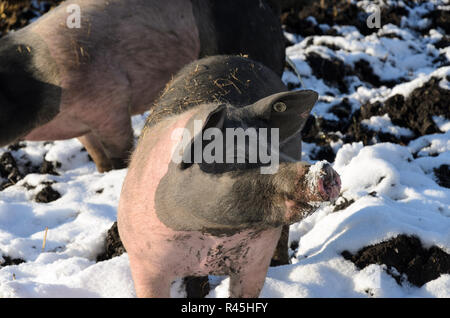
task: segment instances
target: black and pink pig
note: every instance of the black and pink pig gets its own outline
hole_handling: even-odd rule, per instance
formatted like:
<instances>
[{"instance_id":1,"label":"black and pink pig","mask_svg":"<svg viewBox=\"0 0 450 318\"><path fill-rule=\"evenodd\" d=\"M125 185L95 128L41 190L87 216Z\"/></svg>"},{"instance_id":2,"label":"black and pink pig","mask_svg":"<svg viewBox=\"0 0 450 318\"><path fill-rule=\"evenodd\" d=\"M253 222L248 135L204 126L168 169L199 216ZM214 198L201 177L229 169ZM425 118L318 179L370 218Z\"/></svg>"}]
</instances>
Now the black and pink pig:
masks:
<instances>
[{"instance_id":1,"label":"black and pink pig","mask_svg":"<svg viewBox=\"0 0 450 318\"><path fill-rule=\"evenodd\" d=\"M131 161L121 194L118 212L118 225L120 236L128 253L137 297L170 297L170 283L178 277L212 275L230 275L230 297L258 297L263 286L269 265L284 226L297 222L312 213L320 202L335 200L340 190L340 178L329 164L321 163L312 166L300 161L301 147L300 131L319 95L312 90L288 91L277 75L267 67L248 58L236 56L215 56L193 62L178 73L165 89L149 117ZM250 132L239 143L230 132ZM255 143L250 145L252 137Z\"/></svg>"},{"instance_id":2,"label":"black and pink pig","mask_svg":"<svg viewBox=\"0 0 450 318\"><path fill-rule=\"evenodd\" d=\"M133 135L130 116L147 111L171 77L184 66L199 57L216 54L246 54L269 67L281 76L284 64L284 43L280 22L276 12L267 0L230 0L224 1L202 0L67 0L28 26L0 39L0 147L22 139L35 141L68 139L78 137L101 171L124 167L133 146Z\"/></svg>"}]
</instances>

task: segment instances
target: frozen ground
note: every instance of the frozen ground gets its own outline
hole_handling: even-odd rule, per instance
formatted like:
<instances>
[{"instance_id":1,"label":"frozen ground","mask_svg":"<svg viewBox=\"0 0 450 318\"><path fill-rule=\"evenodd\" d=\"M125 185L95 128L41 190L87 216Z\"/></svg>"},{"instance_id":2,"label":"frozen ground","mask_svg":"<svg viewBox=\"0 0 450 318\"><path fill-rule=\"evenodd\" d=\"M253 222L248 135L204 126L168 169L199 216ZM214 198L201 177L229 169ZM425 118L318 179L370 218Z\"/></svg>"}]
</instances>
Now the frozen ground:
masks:
<instances>
[{"instance_id":1,"label":"frozen ground","mask_svg":"<svg viewBox=\"0 0 450 318\"><path fill-rule=\"evenodd\" d=\"M291 250L292 264L269 269L261 297L450 297L450 274L445 274L419 288L405 282L399 286L383 265L371 265L361 270L340 255L345 249L353 253L365 246L385 241L400 234L416 235L426 247L435 245L450 254L450 189L438 185L433 169L450 162L450 118L434 117L435 121L443 133L427 135L417 138L402 146L390 143L382 143L366 146L359 142L345 144L340 140L331 145L337 156L333 165L342 177L342 197L355 202L345 209L335 212L333 206L325 206L309 217L290 227L290 242L298 242L298 248ZM106 232L116 219L116 210L122 182L126 174L126 169L99 174L77 140L50 142L24 142L24 147L10 152L25 175L28 167L41 166L44 157L47 161L61 163L57 175L30 173L16 184L0 192L0 264L2 255L27 261L18 265L0 267L0 297L135 297L127 254L96 264L96 256L102 252ZM443 2L430 0L431 5L424 5L411 12L401 27L390 24L365 37L354 27L338 26L336 36L323 35L306 38L292 34L287 35L296 44L287 49L287 53L297 66L305 87L317 90L322 97L312 113L336 121L335 115L329 112L330 107L348 98L355 112L365 102L383 101L396 94L409 95L413 89L422 85L433 76L439 78L441 88L449 89L450 67L434 62L439 55L450 59L449 47L437 48L432 44L446 35L442 30L432 29L424 36L410 28L428 24L421 17L435 6L449 6ZM400 83L391 87L373 87L355 77L349 79L349 89L345 93L313 75L312 69L305 60L310 51L327 58L338 58L348 65L362 59L370 63L381 80L403 79ZM395 126L387 115L372 117L364 122L368 127L398 135L411 134L406 128ZM54 182L50 186L62 195L58 200L48 203L38 203L33 200L48 181ZM222 277L210 277L213 289L207 297L227 297L229 280ZM132 118L137 137L145 119L144 115ZM304 158L308 161L316 145L304 143ZM172 287L172 297L184 297L178 280ZM299 83L293 73L287 70L283 77L286 83ZM46 226L48 229L45 250L42 246ZM389 33L399 35L391 38L382 36ZM10 150L0 147L0 154Z\"/></svg>"}]
</instances>

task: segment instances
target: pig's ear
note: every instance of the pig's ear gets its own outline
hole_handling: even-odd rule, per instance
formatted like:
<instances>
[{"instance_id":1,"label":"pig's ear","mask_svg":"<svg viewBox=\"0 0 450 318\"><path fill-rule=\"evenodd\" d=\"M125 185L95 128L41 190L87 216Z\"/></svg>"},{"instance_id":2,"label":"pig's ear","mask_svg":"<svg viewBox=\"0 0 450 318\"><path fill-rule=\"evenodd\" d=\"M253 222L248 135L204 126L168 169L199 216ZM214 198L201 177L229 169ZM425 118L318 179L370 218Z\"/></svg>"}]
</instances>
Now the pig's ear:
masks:
<instances>
[{"instance_id":1,"label":"pig's ear","mask_svg":"<svg viewBox=\"0 0 450 318\"><path fill-rule=\"evenodd\" d=\"M227 110L225 105L220 105L209 113L204 122L201 132L194 136L184 149L183 152L182 161L180 164L180 169L185 169L191 166L194 162L194 150L203 151L203 143L202 143L204 131L210 128L217 128L221 129L223 128ZM201 146L202 145L199 149L195 149L194 145L197 140Z\"/></svg>"},{"instance_id":2,"label":"pig's ear","mask_svg":"<svg viewBox=\"0 0 450 318\"><path fill-rule=\"evenodd\" d=\"M280 128L280 142L287 139L302 129L313 107L318 99L318 93L312 90L299 90L279 93L271 95L256 102L255 104L249 105L250 111L255 112L255 115L265 118L269 122L269 126L273 128Z\"/></svg>"}]
</instances>

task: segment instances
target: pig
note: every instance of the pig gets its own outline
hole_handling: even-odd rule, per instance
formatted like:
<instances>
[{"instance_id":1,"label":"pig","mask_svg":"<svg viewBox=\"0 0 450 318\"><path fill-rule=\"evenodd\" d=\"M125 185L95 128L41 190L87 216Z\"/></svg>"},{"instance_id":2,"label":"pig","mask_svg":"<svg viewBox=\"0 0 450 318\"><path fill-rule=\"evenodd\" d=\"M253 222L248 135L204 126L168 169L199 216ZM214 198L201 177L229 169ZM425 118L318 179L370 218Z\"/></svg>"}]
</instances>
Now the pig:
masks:
<instances>
[{"instance_id":1,"label":"pig","mask_svg":"<svg viewBox=\"0 0 450 318\"><path fill-rule=\"evenodd\" d=\"M264 284L266 274L283 228L304 218L314 211L321 202L335 200L340 191L340 177L328 164L322 162L312 166L301 161L301 130L318 96L313 90L289 91L275 73L260 63L241 56L213 56L193 62L181 70L167 86L149 116L131 160L121 192L118 209L118 230L129 257L137 297L170 297L170 283L178 277L212 275L230 275L230 297L258 297ZM245 146L244 160L239 161L237 149L231 149L232 160L225 160L225 151L220 155L220 144L210 153L219 154L213 161L196 157L199 148L204 154L213 141L207 131L226 134L227 128L266 129L272 134L257 134L261 145L266 145L275 162L278 153L279 163L274 167L261 159L251 162L250 146ZM233 143L222 142L225 148Z\"/></svg>"},{"instance_id":2,"label":"pig","mask_svg":"<svg viewBox=\"0 0 450 318\"><path fill-rule=\"evenodd\" d=\"M244 54L266 65L279 75L283 72L285 54L283 35L277 12L266 0L229 0L225 1L203 0L67 0L25 28L0 39L0 147L21 140L39 141L78 138L87 150L100 172L126 167L129 155L134 145L133 133L130 116L143 113L148 110L172 76L185 65L203 56L218 54Z\"/></svg>"}]
</instances>

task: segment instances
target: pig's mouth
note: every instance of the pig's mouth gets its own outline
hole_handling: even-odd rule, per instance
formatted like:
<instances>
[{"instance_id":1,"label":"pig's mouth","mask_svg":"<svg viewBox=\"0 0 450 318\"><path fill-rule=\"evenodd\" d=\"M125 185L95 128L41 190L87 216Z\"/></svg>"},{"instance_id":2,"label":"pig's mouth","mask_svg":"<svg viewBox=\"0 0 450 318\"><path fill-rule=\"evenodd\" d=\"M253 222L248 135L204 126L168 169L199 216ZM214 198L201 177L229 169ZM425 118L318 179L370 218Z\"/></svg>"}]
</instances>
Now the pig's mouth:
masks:
<instances>
[{"instance_id":1,"label":"pig's mouth","mask_svg":"<svg viewBox=\"0 0 450 318\"><path fill-rule=\"evenodd\" d=\"M324 168L324 173L317 179L318 185L318 190L321 196L324 201L335 201L339 195L341 186L341 182L340 177L328 164Z\"/></svg>"}]
</instances>

